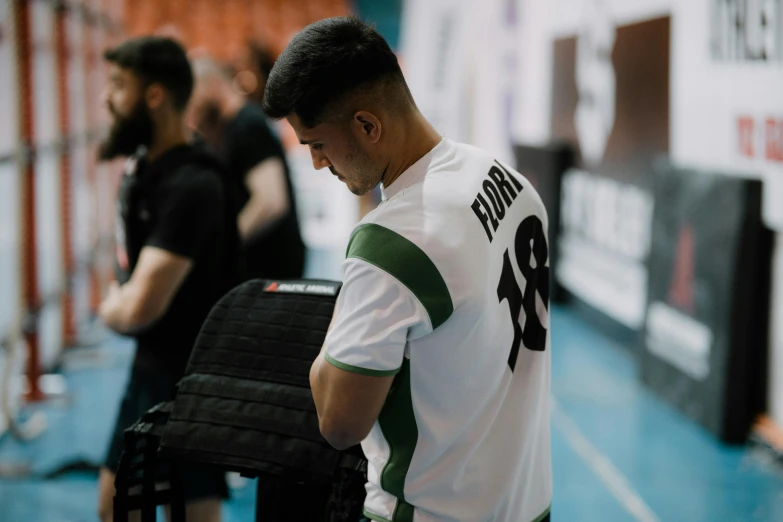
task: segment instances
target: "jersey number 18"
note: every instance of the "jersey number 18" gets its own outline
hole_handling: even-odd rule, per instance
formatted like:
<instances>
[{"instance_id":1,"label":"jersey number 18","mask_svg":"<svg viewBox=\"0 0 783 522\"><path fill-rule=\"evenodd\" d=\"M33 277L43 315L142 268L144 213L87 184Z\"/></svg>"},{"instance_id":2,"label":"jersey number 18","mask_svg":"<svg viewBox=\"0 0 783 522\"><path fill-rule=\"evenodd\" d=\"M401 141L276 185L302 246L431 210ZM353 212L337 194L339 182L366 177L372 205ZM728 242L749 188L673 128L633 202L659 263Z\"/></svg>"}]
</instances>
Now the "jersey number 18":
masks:
<instances>
[{"instance_id":1,"label":"jersey number 18","mask_svg":"<svg viewBox=\"0 0 783 522\"><path fill-rule=\"evenodd\" d=\"M529 216L521 222L516 232L514 246L518 267L526 282L524 295L515 276L508 249L504 253L503 267L497 291L499 301L508 300L514 331L514 337L508 361L509 368L514 371L521 342L528 349L534 351L545 351L547 330L541 323L536 307L536 292L540 295L541 300L548 314L549 300L549 269L546 265L548 257L548 249L541 221L537 216ZM523 309L525 314L524 331L520 323Z\"/></svg>"}]
</instances>

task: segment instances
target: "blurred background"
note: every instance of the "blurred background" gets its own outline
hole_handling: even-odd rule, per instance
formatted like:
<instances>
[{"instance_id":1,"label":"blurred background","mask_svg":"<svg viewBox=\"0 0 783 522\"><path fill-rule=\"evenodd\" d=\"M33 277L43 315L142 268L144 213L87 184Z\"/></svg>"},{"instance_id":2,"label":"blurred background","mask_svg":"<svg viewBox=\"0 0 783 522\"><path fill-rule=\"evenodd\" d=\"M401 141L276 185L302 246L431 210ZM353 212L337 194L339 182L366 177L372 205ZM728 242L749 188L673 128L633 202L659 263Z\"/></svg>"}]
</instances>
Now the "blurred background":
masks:
<instances>
[{"instance_id":1,"label":"blurred background","mask_svg":"<svg viewBox=\"0 0 783 522\"><path fill-rule=\"evenodd\" d=\"M113 275L114 202L123 164L96 163L96 147L110 120L100 97L106 79L102 50L132 36L155 33L176 37L196 56L208 53L236 70L235 87L251 100L261 97L263 61L278 55L295 33L315 20L351 13L374 23L398 55L420 110L447 137L479 146L516 167L536 185L550 214L550 266L554 271L552 297L554 520L568 521L783 521L783 0L0 0L0 407L0 521L96 521L96 481L132 357L132 345L105 332L93 317ZM378 194L356 199L333 177L314 172L307 148L300 146L285 122L274 123L292 168L310 277L340 279L340 263L353 225L378 202ZM250 482L233 476L233 499L224 506L225 521L253 520L255 491Z\"/></svg>"}]
</instances>

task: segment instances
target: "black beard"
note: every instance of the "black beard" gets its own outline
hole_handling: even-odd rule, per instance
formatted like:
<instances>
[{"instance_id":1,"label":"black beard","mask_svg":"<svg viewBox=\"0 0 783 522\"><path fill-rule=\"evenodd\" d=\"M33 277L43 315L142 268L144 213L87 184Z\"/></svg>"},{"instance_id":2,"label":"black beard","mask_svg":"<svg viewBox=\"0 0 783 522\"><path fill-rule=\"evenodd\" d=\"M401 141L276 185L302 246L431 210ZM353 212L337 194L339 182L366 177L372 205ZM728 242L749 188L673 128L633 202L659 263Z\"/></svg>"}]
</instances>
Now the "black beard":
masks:
<instances>
[{"instance_id":1,"label":"black beard","mask_svg":"<svg viewBox=\"0 0 783 522\"><path fill-rule=\"evenodd\" d=\"M112 160L118 157L127 157L133 155L141 145L149 148L152 142L154 133L154 124L147 108L141 100L128 117L123 117L115 115L115 121L106 140L100 145L98 153L99 160L103 161Z\"/></svg>"}]
</instances>

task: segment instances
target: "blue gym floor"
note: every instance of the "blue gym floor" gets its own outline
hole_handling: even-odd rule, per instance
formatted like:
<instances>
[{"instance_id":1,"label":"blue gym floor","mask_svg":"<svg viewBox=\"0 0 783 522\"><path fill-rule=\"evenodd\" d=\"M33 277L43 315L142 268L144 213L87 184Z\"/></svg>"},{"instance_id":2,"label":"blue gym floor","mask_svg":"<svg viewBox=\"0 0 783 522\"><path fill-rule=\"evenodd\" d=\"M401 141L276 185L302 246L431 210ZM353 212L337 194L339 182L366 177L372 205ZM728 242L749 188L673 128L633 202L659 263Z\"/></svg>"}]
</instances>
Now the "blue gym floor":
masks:
<instances>
[{"instance_id":1,"label":"blue gym floor","mask_svg":"<svg viewBox=\"0 0 783 522\"><path fill-rule=\"evenodd\" d=\"M752 449L726 447L642 387L637 381L637 366L630 352L608 340L566 309L554 308L552 321L553 391L552 439L555 495L553 503L553 520L560 522L697 521L712 522L783 521L783 472ZM73 460L100 462L125 382L132 349L126 341L112 338L99 349L84 349L72 351L65 366L69 401L42 405L50 428L38 439L22 445L6 435L0 442L0 467L28 462L39 475ZM51 480L0 478L0 522L69 522L96 521L96 475L78 470ZM234 491L234 498L225 507L225 522L253 521L254 484L248 483Z\"/></svg>"}]
</instances>

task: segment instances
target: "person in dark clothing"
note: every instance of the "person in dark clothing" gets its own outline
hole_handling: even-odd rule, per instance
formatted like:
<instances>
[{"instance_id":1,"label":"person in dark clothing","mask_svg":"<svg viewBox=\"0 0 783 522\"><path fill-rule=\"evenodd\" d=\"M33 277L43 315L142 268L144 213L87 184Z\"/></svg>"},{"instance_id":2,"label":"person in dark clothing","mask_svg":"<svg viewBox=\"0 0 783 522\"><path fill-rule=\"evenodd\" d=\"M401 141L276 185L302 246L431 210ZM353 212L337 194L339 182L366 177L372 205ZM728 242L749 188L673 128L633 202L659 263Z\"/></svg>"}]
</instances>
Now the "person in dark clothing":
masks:
<instances>
[{"instance_id":1,"label":"person in dark clothing","mask_svg":"<svg viewBox=\"0 0 783 522\"><path fill-rule=\"evenodd\" d=\"M282 145L271 129L260 106L246 100L234 86L227 70L207 57L194 60L196 85L189 109L189 118L194 128L212 145L222 153L231 177L239 189L242 207L237 224L244 246L245 265L248 278L269 278L288 279L301 278L304 270L305 247L301 237L291 176Z\"/></svg>"},{"instance_id":2,"label":"person in dark clothing","mask_svg":"<svg viewBox=\"0 0 783 522\"><path fill-rule=\"evenodd\" d=\"M114 120L110 135L100 148L101 160L129 156L118 197L116 269L118 281L112 285L98 312L102 321L113 331L136 338L137 349L127 388L99 480L99 514L102 522L112 521L114 478L123 448L123 431L159 402L173 400L175 383L181 378L200 328L213 305L238 281L239 245L235 226L230 217L219 160L190 141L183 115L193 88L193 74L183 48L173 40L160 37L144 37L128 41L105 52L109 75L104 99ZM221 500L229 496L224 474L190 465L183 472L188 521L214 522L221 520Z\"/></svg>"}]
</instances>

